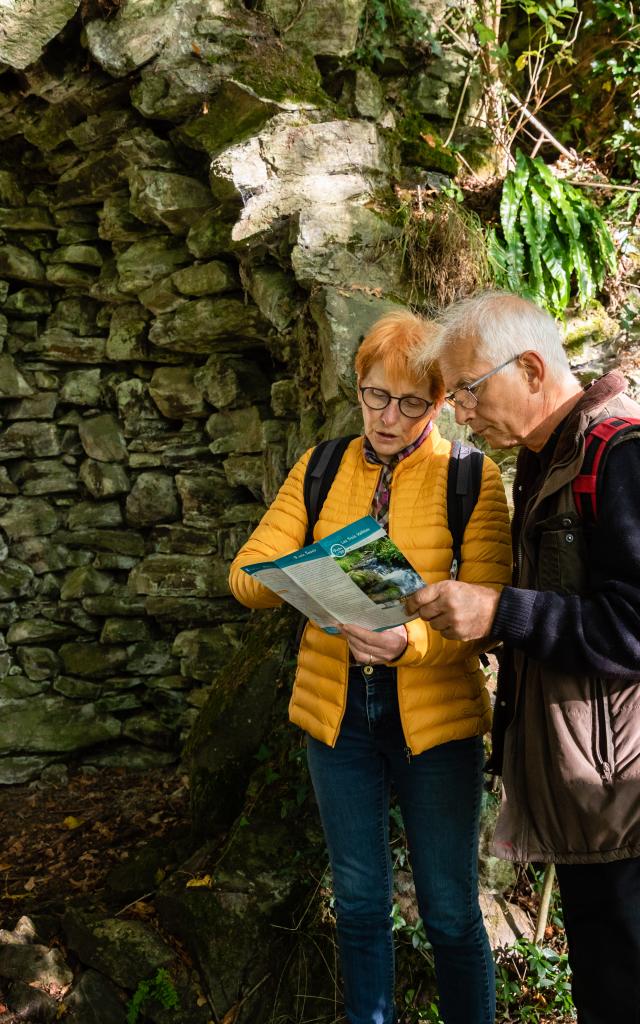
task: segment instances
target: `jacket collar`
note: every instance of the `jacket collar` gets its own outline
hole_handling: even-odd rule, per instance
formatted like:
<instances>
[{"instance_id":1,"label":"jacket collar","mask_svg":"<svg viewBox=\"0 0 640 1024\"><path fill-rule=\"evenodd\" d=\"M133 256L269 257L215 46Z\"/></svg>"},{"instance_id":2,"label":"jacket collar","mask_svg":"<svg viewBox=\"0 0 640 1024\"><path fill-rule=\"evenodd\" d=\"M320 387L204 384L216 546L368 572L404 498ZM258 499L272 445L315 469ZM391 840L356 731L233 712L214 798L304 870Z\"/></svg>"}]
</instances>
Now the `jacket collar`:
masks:
<instances>
[{"instance_id":1,"label":"jacket collar","mask_svg":"<svg viewBox=\"0 0 640 1024\"><path fill-rule=\"evenodd\" d=\"M609 401L626 390L627 383L622 373L618 370L613 370L602 377L591 382L585 388L583 394L566 418L555 450L553 459L554 463L563 462L573 452L577 453L583 435L588 424Z\"/></svg>"},{"instance_id":2,"label":"jacket collar","mask_svg":"<svg viewBox=\"0 0 640 1024\"><path fill-rule=\"evenodd\" d=\"M431 421L432 426L427 435L418 446L405 457L397 463L394 472L397 472L407 466L416 464L423 459L430 457L437 448L442 439L435 421ZM362 437L362 456L365 467L378 471L379 465L368 461L365 455L364 448L365 437Z\"/></svg>"},{"instance_id":3,"label":"jacket collar","mask_svg":"<svg viewBox=\"0 0 640 1024\"><path fill-rule=\"evenodd\" d=\"M530 509L529 514L539 507L544 500L570 482L578 472L584 455L585 435L590 423L595 420L608 403L626 390L627 383L622 373L614 369L602 377L591 382L584 390L583 394L566 418L560 429L560 433L545 480ZM532 455L524 449L522 454L526 456Z\"/></svg>"}]
</instances>

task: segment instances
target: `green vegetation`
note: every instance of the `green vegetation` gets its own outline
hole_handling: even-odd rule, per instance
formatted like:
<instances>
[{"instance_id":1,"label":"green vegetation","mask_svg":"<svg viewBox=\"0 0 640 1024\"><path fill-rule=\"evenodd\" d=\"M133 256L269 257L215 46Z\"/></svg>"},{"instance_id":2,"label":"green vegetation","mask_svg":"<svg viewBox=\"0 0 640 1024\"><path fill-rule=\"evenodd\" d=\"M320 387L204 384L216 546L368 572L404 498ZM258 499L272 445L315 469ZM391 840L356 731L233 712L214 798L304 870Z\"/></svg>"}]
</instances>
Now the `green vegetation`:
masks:
<instances>
[{"instance_id":1,"label":"green vegetation","mask_svg":"<svg viewBox=\"0 0 640 1024\"><path fill-rule=\"evenodd\" d=\"M541 158L532 159L518 149L515 170L506 176L503 186L500 214L503 240L494 232L490 238L489 255L499 284L527 295L557 315L562 315L575 293L579 307L586 306L602 287L607 273L614 274L616 270L615 248L610 234L596 206L572 185L556 177Z\"/></svg>"},{"instance_id":2,"label":"green vegetation","mask_svg":"<svg viewBox=\"0 0 640 1024\"><path fill-rule=\"evenodd\" d=\"M452 196L441 193L433 199L423 201L421 196L410 195L400 201L394 215L394 221L400 229L399 241L403 271L410 283L412 301L423 302L426 298L438 307L469 294L489 282L489 266L485 234L478 216L466 208Z\"/></svg>"},{"instance_id":3,"label":"green vegetation","mask_svg":"<svg viewBox=\"0 0 640 1024\"><path fill-rule=\"evenodd\" d=\"M359 63L370 66L377 61L383 61L390 48L390 39L395 46L404 44L416 48L428 46L433 50L436 45L430 20L421 12L417 10L409 0L367 0L361 20L358 47L354 55Z\"/></svg>"},{"instance_id":4,"label":"green vegetation","mask_svg":"<svg viewBox=\"0 0 640 1024\"><path fill-rule=\"evenodd\" d=\"M571 994L570 971L566 952L559 953L549 946L538 946L521 938L514 946L498 952L496 968L497 996L498 1009L496 1021L511 1021L515 1019L526 1024L531 1024L547 1019L555 1022L570 1021L573 1005Z\"/></svg>"},{"instance_id":5,"label":"green vegetation","mask_svg":"<svg viewBox=\"0 0 640 1024\"><path fill-rule=\"evenodd\" d=\"M152 979L140 981L135 991L127 1006L127 1024L136 1024L143 1013L144 1007L153 1002L158 1003L165 1009L175 1009L178 1005L178 996L171 977L166 969L160 967Z\"/></svg>"}]
</instances>

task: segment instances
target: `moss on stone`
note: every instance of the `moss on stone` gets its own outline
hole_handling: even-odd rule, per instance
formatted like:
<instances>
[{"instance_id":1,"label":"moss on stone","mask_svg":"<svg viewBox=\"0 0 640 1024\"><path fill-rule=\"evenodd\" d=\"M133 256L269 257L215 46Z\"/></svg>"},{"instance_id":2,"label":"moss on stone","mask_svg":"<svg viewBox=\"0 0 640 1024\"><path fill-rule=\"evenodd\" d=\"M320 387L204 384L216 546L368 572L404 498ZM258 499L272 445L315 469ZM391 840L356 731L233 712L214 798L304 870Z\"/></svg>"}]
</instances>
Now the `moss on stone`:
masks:
<instances>
[{"instance_id":1,"label":"moss on stone","mask_svg":"<svg viewBox=\"0 0 640 1024\"><path fill-rule=\"evenodd\" d=\"M401 162L429 170L439 171L451 175L457 174L458 168L458 162L451 150L444 146L442 139L437 130L427 119L417 114L411 114L403 119L398 126L397 131L400 141Z\"/></svg>"}]
</instances>

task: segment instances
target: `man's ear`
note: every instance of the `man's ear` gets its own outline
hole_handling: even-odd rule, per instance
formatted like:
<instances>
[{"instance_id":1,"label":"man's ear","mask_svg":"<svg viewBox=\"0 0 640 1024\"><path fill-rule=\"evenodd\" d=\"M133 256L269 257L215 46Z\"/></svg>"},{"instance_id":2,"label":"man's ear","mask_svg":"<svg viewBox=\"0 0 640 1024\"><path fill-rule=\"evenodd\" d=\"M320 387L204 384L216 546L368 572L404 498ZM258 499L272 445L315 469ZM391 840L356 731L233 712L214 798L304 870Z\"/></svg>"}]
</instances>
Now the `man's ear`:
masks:
<instances>
[{"instance_id":1,"label":"man's ear","mask_svg":"<svg viewBox=\"0 0 640 1024\"><path fill-rule=\"evenodd\" d=\"M536 350L528 350L520 355L517 364L523 372L531 393L534 394L538 393L544 385L546 374L546 365L544 360Z\"/></svg>"}]
</instances>

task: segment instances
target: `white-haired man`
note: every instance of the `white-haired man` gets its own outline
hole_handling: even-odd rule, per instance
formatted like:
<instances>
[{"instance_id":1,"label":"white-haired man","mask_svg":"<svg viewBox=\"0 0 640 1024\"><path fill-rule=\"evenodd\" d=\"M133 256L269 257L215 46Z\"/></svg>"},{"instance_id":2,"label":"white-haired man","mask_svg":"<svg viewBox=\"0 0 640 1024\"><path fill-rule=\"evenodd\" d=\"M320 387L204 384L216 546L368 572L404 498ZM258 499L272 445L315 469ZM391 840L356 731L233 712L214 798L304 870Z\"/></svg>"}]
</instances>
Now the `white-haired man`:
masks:
<instances>
[{"instance_id":1,"label":"white-haired man","mask_svg":"<svg viewBox=\"0 0 640 1024\"><path fill-rule=\"evenodd\" d=\"M457 419L497 449L520 445L514 489L514 581L501 592L450 580L424 588L410 600L410 607L448 638L487 638L504 644L494 718L492 769L503 773L503 802L495 839L497 853L510 860L556 863L573 975L573 992L580 1024L640 1024L640 491L640 407L623 394L626 382L617 370L583 388L571 373L554 320L533 304L512 294L489 292L454 305L444 314L438 351L424 352L426 360L437 356Z\"/></svg>"}]
</instances>

